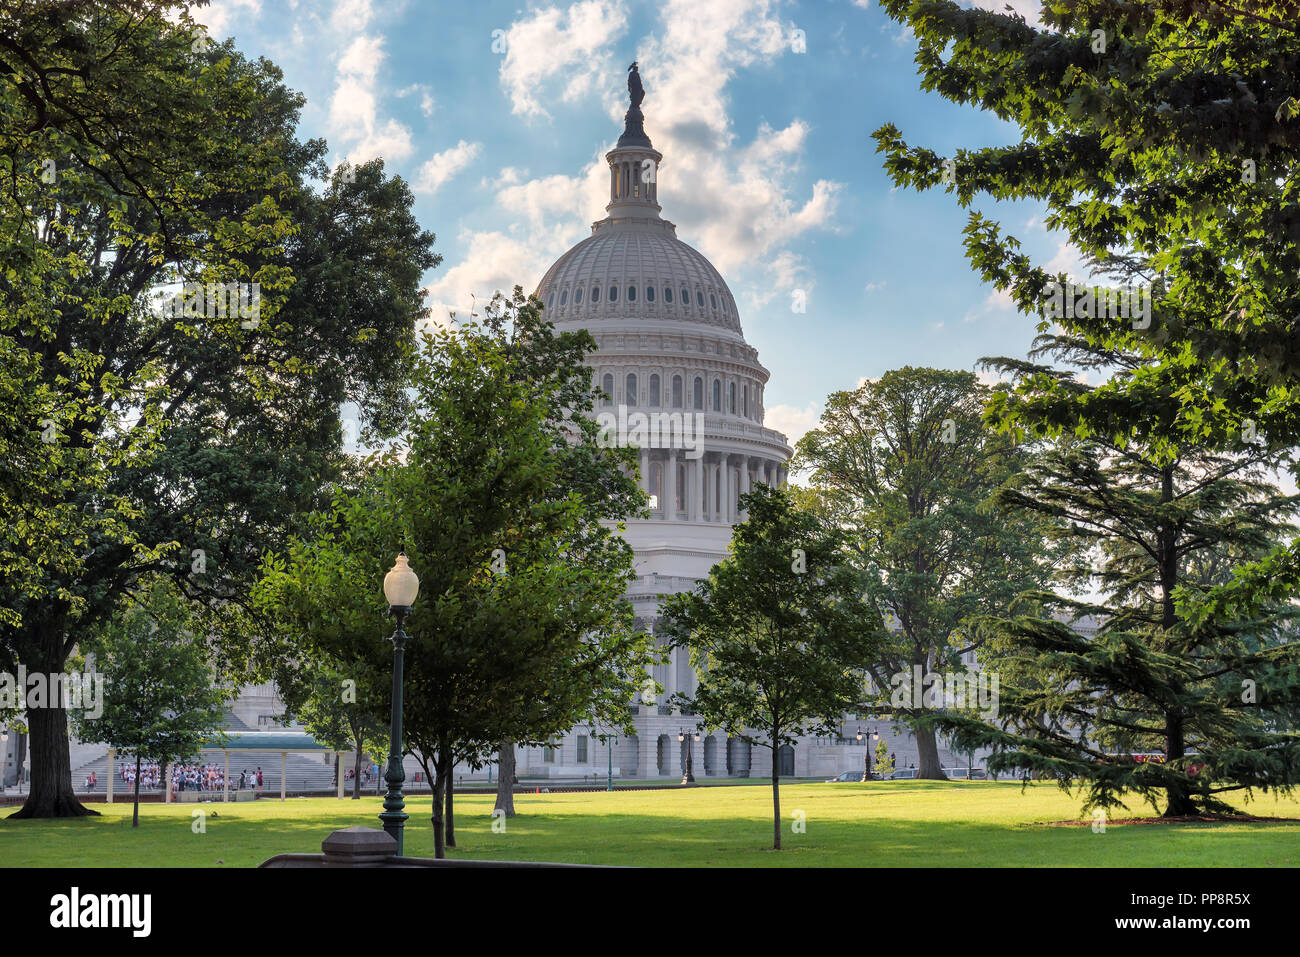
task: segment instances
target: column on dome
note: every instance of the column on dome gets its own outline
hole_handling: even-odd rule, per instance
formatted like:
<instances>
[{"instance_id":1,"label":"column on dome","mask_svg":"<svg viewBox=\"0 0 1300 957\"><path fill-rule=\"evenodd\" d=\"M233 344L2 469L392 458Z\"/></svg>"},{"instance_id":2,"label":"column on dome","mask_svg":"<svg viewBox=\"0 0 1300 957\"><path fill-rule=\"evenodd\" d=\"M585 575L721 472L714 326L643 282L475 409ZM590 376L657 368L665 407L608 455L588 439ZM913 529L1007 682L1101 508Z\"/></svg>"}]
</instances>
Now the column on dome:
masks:
<instances>
[{"instance_id":1,"label":"column on dome","mask_svg":"<svg viewBox=\"0 0 1300 957\"><path fill-rule=\"evenodd\" d=\"M721 521L729 524L732 520L732 515L734 507L730 465L731 454L725 452L721 454L720 475L721 501L720 507Z\"/></svg>"},{"instance_id":2,"label":"column on dome","mask_svg":"<svg viewBox=\"0 0 1300 957\"><path fill-rule=\"evenodd\" d=\"M664 499L661 510L661 517L665 520L675 520L676 516L677 453L676 449L668 447L663 472Z\"/></svg>"},{"instance_id":3,"label":"column on dome","mask_svg":"<svg viewBox=\"0 0 1300 957\"><path fill-rule=\"evenodd\" d=\"M751 491L750 458L746 455L740 456L740 485L739 494L742 496ZM738 511L739 520L744 521L748 517L746 511ZM737 505L739 510L739 498Z\"/></svg>"},{"instance_id":4,"label":"column on dome","mask_svg":"<svg viewBox=\"0 0 1300 957\"><path fill-rule=\"evenodd\" d=\"M690 498L690 521L699 522L703 520L703 496L704 484L703 480L704 466L704 460L702 456L688 461L688 470L692 483Z\"/></svg>"}]
</instances>

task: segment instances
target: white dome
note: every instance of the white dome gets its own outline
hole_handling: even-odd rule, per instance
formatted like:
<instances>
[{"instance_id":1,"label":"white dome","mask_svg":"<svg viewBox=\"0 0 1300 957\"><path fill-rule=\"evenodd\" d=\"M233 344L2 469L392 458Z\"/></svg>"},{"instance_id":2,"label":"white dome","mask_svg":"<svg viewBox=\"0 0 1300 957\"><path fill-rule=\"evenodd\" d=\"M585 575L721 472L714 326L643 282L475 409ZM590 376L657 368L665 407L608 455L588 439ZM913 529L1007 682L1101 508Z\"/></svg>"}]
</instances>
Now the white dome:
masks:
<instances>
[{"instance_id":1,"label":"white dome","mask_svg":"<svg viewBox=\"0 0 1300 957\"><path fill-rule=\"evenodd\" d=\"M557 324L580 323L609 318L678 321L742 335L734 298L720 274L702 254L672 234L672 224L660 220L623 225L602 224L591 236L571 249L550 267L535 293L544 304L546 318Z\"/></svg>"}]
</instances>

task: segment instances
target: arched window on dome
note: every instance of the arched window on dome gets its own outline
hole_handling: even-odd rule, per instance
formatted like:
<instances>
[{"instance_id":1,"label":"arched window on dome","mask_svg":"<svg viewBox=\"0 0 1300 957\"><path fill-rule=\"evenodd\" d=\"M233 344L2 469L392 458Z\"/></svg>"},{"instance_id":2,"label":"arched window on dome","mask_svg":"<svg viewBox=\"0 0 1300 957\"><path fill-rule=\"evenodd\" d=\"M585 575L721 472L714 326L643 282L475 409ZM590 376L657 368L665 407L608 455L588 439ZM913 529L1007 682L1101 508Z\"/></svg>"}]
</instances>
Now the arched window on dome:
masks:
<instances>
[{"instance_id":1,"label":"arched window on dome","mask_svg":"<svg viewBox=\"0 0 1300 957\"><path fill-rule=\"evenodd\" d=\"M578 286L575 290L574 297L575 305L578 305L582 303L583 295L583 290L582 286Z\"/></svg>"},{"instance_id":2,"label":"arched window on dome","mask_svg":"<svg viewBox=\"0 0 1300 957\"><path fill-rule=\"evenodd\" d=\"M702 291L697 290L696 297L697 302L697 306L702 308L704 305L704 300Z\"/></svg>"},{"instance_id":3,"label":"arched window on dome","mask_svg":"<svg viewBox=\"0 0 1300 957\"><path fill-rule=\"evenodd\" d=\"M720 380L715 379L712 386L712 399L713 411L721 411L721 385Z\"/></svg>"},{"instance_id":4,"label":"arched window on dome","mask_svg":"<svg viewBox=\"0 0 1300 957\"><path fill-rule=\"evenodd\" d=\"M612 374L605 374L602 379L603 405L609 406L613 404L614 388L614 379Z\"/></svg>"},{"instance_id":5,"label":"arched window on dome","mask_svg":"<svg viewBox=\"0 0 1300 957\"><path fill-rule=\"evenodd\" d=\"M729 410L730 414L735 414L736 410L736 386L734 381L729 384Z\"/></svg>"},{"instance_id":6,"label":"arched window on dome","mask_svg":"<svg viewBox=\"0 0 1300 957\"><path fill-rule=\"evenodd\" d=\"M664 295L664 299L666 304L671 304L673 301L673 293L671 287L665 287L663 291Z\"/></svg>"},{"instance_id":7,"label":"arched window on dome","mask_svg":"<svg viewBox=\"0 0 1300 957\"><path fill-rule=\"evenodd\" d=\"M745 385L743 391L743 414L747 419L749 416L749 392L748 385Z\"/></svg>"},{"instance_id":8,"label":"arched window on dome","mask_svg":"<svg viewBox=\"0 0 1300 957\"><path fill-rule=\"evenodd\" d=\"M660 378L658 374L652 374L649 379L649 393L648 404L653 407L659 406L661 397Z\"/></svg>"},{"instance_id":9,"label":"arched window on dome","mask_svg":"<svg viewBox=\"0 0 1300 957\"><path fill-rule=\"evenodd\" d=\"M617 286L611 285L608 291L608 301L613 302L617 301L618 295L618 291Z\"/></svg>"},{"instance_id":10,"label":"arched window on dome","mask_svg":"<svg viewBox=\"0 0 1300 957\"><path fill-rule=\"evenodd\" d=\"M636 300L637 294L637 288L634 284L627 287L627 301L632 302Z\"/></svg>"},{"instance_id":11,"label":"arched window on dome","mask_svg":"<svg viewBox=\"0 0 1300 957\"><path fill-rule=\"evenodd\" d=\"M625 401L627 405L632 406L637 405L637 378L635 374L627 374L625 382Z\"/></svg>"},{"instance_id":12,"label":"arched window on dome","mask_svg":"<svg viewBox=\"0 0 1300 957\"><path fill-rule=\"evenodd\" d=\"M645 289L645 297L647 302L655 302L655 289L652 285L648 285Z\"/></svg>"},{"instance_id":13,"label":"arched window on dome","mask_svg":"<svg viewBox=\"0 0 1300 957\"><path fill-rule=\"evenodd\" d=\"M686 507L687 483L687 471L685 462L681 462L677 464L677 471L675 487L675 506L678 511L684 511Z\"/></svg>"},{"instance_id":14,"label":"arched window on dome","mask_svg":"<svg viewBox=\"0 0 1300 957\"><path fill-rule=\"evenodd\" d=\"M568 292L567 288L561 292L560 305L563 306L567 305L568 296Z\"/></svg>"},{"instance_id":15,"label":"arched window on dome","mask_svg":"<svg viewBox=\"0 0 1300 957\"><path fill-rule=\"evenodd\" d=\"M545 308L548 310L552 308L554 301L554 292L548 294L545 304Z\"/></svg>"},{"instance_id":16,"label":"arched window on dome","mask_svg":"<svg viewBox=\"0 0 1300 957\"><path fill-rule=\"evenodd\" d=\"M704 387L702 378L697 377L694 381L693 391L694 407L697 410L703 410L704 406Z\"/></svg>"},{"instance_id":17,"label":"arched window on dome","mask_svg":"<svg viewBox=\"0 0 1300 957\"><path fill-rule=\"evenodd\" d=\"M600 301L601 288L597 285L593 285L591 292L591 299L592 303L596 303Z\"/></svg>"},{"instance_id":18,"label":"arched window on dome","mask_svg":"<svg viewBox=\"0 0 1300 957\"><path fill-rule=\"evenodd\" d=\"M689 292L687 288L683 287L681 290L681 302L684 306L688 306L690 301Z\"/></svg>"},{"instance_id":19,"label":"arched window on dome","mask_svg":"<svg viewBox=\"0 0 1300 957\"><path fill-rule=\"evenodd\" d=\"M710 293L710 298L711 308L717 310L717 301L715 293Z\"/></svg>"},{"instance_id":20,"label":"arched window on dome","mask_svg":"<svg viewBox=\"0 0 1300 957\"><path fill-rule=\"evenodd\" d=\"M681 376L675 375L672 381L672 396L674 409L683 407L683 381Z\"/></svg>"}]
</instances>

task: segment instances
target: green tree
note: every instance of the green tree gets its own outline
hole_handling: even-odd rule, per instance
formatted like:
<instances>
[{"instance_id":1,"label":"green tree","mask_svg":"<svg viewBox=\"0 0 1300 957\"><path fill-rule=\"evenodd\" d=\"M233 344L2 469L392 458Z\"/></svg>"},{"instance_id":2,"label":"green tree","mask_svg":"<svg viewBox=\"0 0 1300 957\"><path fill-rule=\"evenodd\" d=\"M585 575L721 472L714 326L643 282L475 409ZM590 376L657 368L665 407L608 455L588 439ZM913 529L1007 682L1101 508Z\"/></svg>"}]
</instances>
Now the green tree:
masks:
<instances>
[{"instance_id":1,"label":"green tree","mask_svg":"<svg viewBox=\"0 0 1300 957\"><path fill-rule=\"evenodd\" d=\"M1158 0L1135 5L1089 0L1043 5L1043 29L1016 15L966 9L951 0L881 0L886 13L915 32L921 86L955 103L979 108L1019 128L1017 143L958 151L950 158L908 143L893 123L876 130L875 138L895 184L923 189L943 186L965 208L983 198L1042 201L1046 227L1063 231L1086 258L1097 262L1132 256L1141 268L1126 277L1151 287L1150 315L1136 322L1107 310L1073 308L1053 317L1057 331L1105 349L1146 357L1142 373L1111 382L1089 394L1087 414L1037 419L1050 432L1138 445L1160 462L1177 461L1182 449L1229 448L1245 434L1263 435L1277 449L1300 439L1300 345L1293 322L1300 309L1300 211L1296 165L1300 142L1300 76L1294 67L1300 26L1292 0L1243 3ZM1070 277L1051 274L1022 252L1019 241L982 212L971 210L965 231L966 254L974 269L1029 313L1041 313L1048 283L1066 284ZM1300 542L1293 542L1258 568L1241 570L1232 589L1190 617L1256 609L1300 588Z\"/></svg>"},{"instance_id":2,"label":"green tree","mask_svg":"<svg viewBox=\"0 0 1300 957\"><path fill-rule=\"evenodd\" d=\"M1137 442L1063 439L998 494L1001 506L1053 518L1055 530L1090 546L1058 574L1063 594L1039 593L1028 597L1038 608L980 623L998 635L990 644L1002 677L1000 727L981 729L975 721L958 722L960 738L996 748L990 766L1025 769L1069 787L1087 783L1087 808L1122 806L1125 794L1135 792L1169 816L1229 812L1219 794L1253 788L1288 790L1300 777L1300 737L1294 731L1300 712L1300 647L1293 642L1295 608L1276 602L1245 615L1192 618L1179 607L1180 598L1193 602L1226 580L1233 566L1259 557L1296 530L1290 522L1300 507L1300 497L1281 495L1268 478L1285 457L1260 443L1243 442L1225 452L1182 444L1172 460ZM1035 354L1048 354L1067 364L1061 369L1002 359L997 364L1015 377L991 411L1042 428L1039 417L1066 408L1083 417L1097 392L1143 374L1150 361L1067 336L1042 336ZM1091 386L1077 375L1078 368L1102 363L1113 372L1106 385ZM1127 755L1159 751L1164 762L1137 762ZM1081 633L1071 626L1082 619L1095 623L1095 633Z\"/></svg>"},{"instance_id":3,"label":"green tree","mask_svg":"<svg viewBox=\"0 0 1300 957\"><path fill-rule=\"evenodd\" d=\"M0 397L15 397L0 408L0 570L0 661L57 674L74 646L143 575L169 574L197 600L229 671L240 663L249 629L242 595L265 549L282 543L296 516L324 503L322 492L346 467L340 456L339 403L354 403L361 423L390 431L405 409L401 401L415 322L424 317L420 275L438 261L410 213L411 192L400 180L387 180L378 161L315 190L310 181L327 177L324 142L300 142L294 133L303 98L285 88L274 64L247 61L229 46L197 43L190 22L170 23L156 6L68 3L63 22L42 14L0 36L0 49L24 64L0 82L0 99L12 120L0 132L0 154L15 173L0 186L0 227L6 228L6 281L0 284ZM71 789L65 714L53 708L32 720L32 789L20 817L86 814ZM255 316L217 310L209 295L230 282L261 289ZM196 283L181 315L159 305L179 283ZM44 160L54 159L53 179L43 178Z\"/></svg>"},{"instance_id":4,"label":"green tree","mask_svg":"<svg viewBox=\"0 0 1300 957\"><path fill-rule=\"evenodd\" d=\"M517 287L513 299L494 298L481 323L425 333L412 380L416 412L397 445L372 459L368 484L338 496L313 533L267 561L254 598L279 618L281 637L333 657L365 677L364 698L390 707L391 691L380 676L391 674L391 652L378 636L385 610L379 583L401 548L421 579L420 597L406 624L404 735L407 750L421 761L432 785L436 855L444 854L448 782L456 762L485 762L503 739L540 745L594 712L621 728L631 722L627 707L645 674L648 636L637 630L624 592L633 575L631 548L617 535L617 518L645 507L635 480L633 450L601 448L591 410L590 372L583 362L595 343L586 332L557 334ZM286 658L278 649L266 658Z\"/></svg>"},{"instance_id":5,"label":"green tree","mask_svg":"<svg viewBox=\"0 0 1300 957\"><path fill-rule=\"evenodd\" d=\"M860 599L860 578L848 564L841 537L795 506L789 495L761 485L740 499L749 519L735 527L730 552L693 591L669 596L662 605L661 626L672 647L685 647L700 681L694 694L677 702L690 707L704 724L772 752L773 849L781 848L779 751L802 735L831 733L847 710L860 701L864 670L875 651L876 630L863 631L868 609Z\"/></svg>"},{"instance_id":6,"label":"green tree","mask_svg":"<svg viewBox=\"0 0 1300 957\"><path fill-rule=\"evenodd\" d=\"M217 684L209 645L191 632L193 616L190 604L165 581L155 581L143 587L139 599L98 629L82 650L95 655L96 666L107 682L101 715L74 711L72 723L81 741L105 744L135 758L132 826L138 828L141 761L157 761L161 767L197 756L203 743L218 737L231 695Z\"/></svg>"},{"instance_id":7,"label":"green tree","mask_svg":"<svg viewBox=\"0 0 1300 957\"><path fill-rule=\"evenodd\" d=\"M810 471L810 499L829 525L845 530L854 565L863 573L872 622L880 622L885 638L870 665L876 710L891 710L912 728L918 747L918 778L944 778L930 708L908 706L916 694L894 695L890 690L912 685L917 668L922 675L960 667L963 657L979 649L983 637L968 626L973 617L1003 611L1021 591L1046 583L1058 550L1045 545L1038 520L995 512L987 502L1000 485L1024 466L1030 455L983 424L984 404L990 392L972 373L909 367L891 371L851 392L832 393L817 427L799 441L793 467Z\"/></svg>"},{"instance_id":8,"label":"green tree","mask_svg":"<svg viewBox=\"0 0 1300 957\"><path fill-rule=\"evenodd\" d=\"M890 753L886 742L883 738L878 740L875 749L875 758L873 768L876 775L883 780L888 780L893 774L895 770L895 759Z\"/></svg>"},{"instance_id":9,"label":"green tree","mask_svg":"<svg viewBox=\"0 0 1300 957\"><path fill-rule=\"evenodd\" d=\"M389 726L360 701L357 689L363 685L336 662L315 662L304 672L310 677L305 696L292 713L314 739L337 752L354 751L352 798L359 801L362 775L362 764L367 755L381 755L386 753L389 740ZM344 769L339 765L335 772L341 776Z\"/></svg>"}]
</instances>

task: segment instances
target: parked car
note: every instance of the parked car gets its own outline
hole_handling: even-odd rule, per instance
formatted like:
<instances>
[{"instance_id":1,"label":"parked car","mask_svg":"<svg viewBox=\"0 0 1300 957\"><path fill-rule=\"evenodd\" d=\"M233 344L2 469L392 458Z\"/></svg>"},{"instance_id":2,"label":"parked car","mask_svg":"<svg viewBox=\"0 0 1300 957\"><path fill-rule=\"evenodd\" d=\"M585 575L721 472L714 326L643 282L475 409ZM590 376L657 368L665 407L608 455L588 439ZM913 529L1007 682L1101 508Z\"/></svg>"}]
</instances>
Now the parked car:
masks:
<instances>
[{"instance_id":1,"label":"parked car","mask_svg":"<svg viewBox=\"0 0 1300 957\"><path fill-rule=\"evenodd\" d=\"M900 769L893 772L889 779L892 780L901 780L914 779L917 775L918 771L914 768Z\"/></svg>"},{"instance_id":2,"label":"parked car","mask_svg":"<svg viewBox=\"0 0 1300 957\"><path fill-rule=\"evenodd\" d=\"M860 782L862 778L862 771L846 771L831 779L827 779L826 783Z\"/></svg>"}]
</instances>

